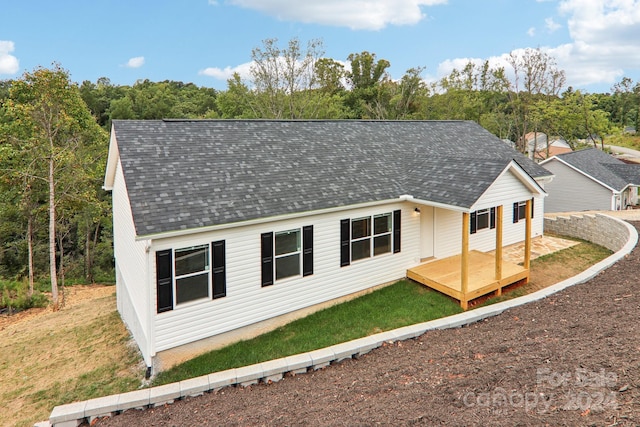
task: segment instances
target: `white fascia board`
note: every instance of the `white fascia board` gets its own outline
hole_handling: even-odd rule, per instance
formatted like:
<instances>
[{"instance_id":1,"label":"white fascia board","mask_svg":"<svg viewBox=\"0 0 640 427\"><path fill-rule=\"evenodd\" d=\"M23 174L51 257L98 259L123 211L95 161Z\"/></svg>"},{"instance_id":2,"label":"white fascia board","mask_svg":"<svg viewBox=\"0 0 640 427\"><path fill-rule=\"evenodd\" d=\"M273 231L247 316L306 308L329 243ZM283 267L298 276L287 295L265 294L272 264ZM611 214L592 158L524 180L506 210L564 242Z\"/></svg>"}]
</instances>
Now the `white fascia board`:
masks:
<instances>
[{"instance_id":1,"label":"white fascia board","mask_svg":"<svg viewBox=\"0 0 640 427\"><path fill-rule=\"evenodd\" d=\"M136 236L135 241L154 240L182 236L199 233L229 229L265 223L312 216L330 213L345 211L382 205L401 202L412 202L418 204L439 207L446 209L464 212L470 212L469 209L433 202L417 199L410 195L402 195L397 198L351 205L341 206L311 211L289 214L268 217L258 218L250 220L210 226L181 230L172 231L161 233Z\"/></svg>"},{"instance_id":2,"label":"white fascia board","mask_svg":"<svg viewBox=\"0 0 640 427\"><path fill-rule=\"evenodd\" d=\"M112 130L110 138L109 148L104 183L102 188L107 191L113 190L113 186L115 178L115 174L117 166L119 159L119 152L116 138L114 130L112 125Z\"/></svg>"}]
</instances>

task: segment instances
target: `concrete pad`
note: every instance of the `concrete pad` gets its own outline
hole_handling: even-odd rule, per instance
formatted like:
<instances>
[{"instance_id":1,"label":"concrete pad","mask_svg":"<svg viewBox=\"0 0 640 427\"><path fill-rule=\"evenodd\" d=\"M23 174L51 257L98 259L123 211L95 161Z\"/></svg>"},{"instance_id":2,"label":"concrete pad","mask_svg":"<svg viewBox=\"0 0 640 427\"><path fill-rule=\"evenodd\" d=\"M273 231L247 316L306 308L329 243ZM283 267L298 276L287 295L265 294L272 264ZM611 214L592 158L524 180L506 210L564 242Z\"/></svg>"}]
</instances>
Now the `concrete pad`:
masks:
<instances>
[{"instance_id":1,"label":"concrete pad","mask_svg":"<svg viewBox=\"0 0 640 427\"><path fill-rule=\"evenodd\" d=\"M234 385L237 383L237 379L236 368L227 370L213 373L208 375L209 386L211 391L216 391L228 386Z\"/></svg>"},{"instance_id":2,"label":"concrete pad","mask_svg":"<svg viewBox=\"0 0 640 427\"><path fill-rule=\"evenodd\" d=\"M262 377L264 376L261 364L252 365L236 368L237 383L238 383L245 387L250 385L257 384Z\"/></svg>"},{"instance_id":3,"label":"concrete pad","mask_svg":"<svg viewBox=\"0 0 640 427\"><path fill-rule=\"evenodd\" d=\"M331 361L335 360L335 355L332 348L328 347L329 348L324 348L315 350L307 353L311 358L313 362L313 369L316 370L323 368L329 365Z\"/></svg>"},{"instance_id":4,"label":"concrete pad","mask_svg":"<svg viewBox=\"0 0 640 427\"><path fill-rule=\"evenodd\" d=\"M86 401L82 401L58 406L54 407L50 415L49 420L52 425L57 425L64 422L69 421L82 420L85 416L84 412L86 405Z\"/></svg>"},{"instance_id":5,"label":"concrete pad","mask_svg":"<svg viewBox=\"0 0 640 427\"><path fill-rule=\"evenodd\" d=\"M118 409L118 405L119 395L111 395L92 399L86 401L85 412L85 417L100 416L105 416L117 411Z\"/></svg>"},{"instance_id":6,"label":"concrete pad","mask_svg":"<svg viewBox=\"0 0 640 427\"><path fill-rule=\"evenodd\" d=\"M202 394L210 389L208 375L198 377L180 381L180 395L181 397L202 395Z\"/></svg>"},{"instance_id":7,"label":"concrete pad","mask_svg":"<svg viewBox=\"0 0 640 427\"><path fill-rule=\"evenodd\" d=\"M155 387L150 389L150 405L154 406L160 406L169 403L173 403L174 400L180 398L180 383L172 383L164 385Z\"/></svg>"},{"instance_id":8,"label":"concrete pad","mask_svg":"<svg viewBox=\"0 0 640 427\"><path fill-rule=\"evenodd\" d=\"M150 405L150 400L151 388L146 388L142 389L124 393L117 395L119 396L117 408L118 411L124 411L129 409L138 408L145 408Z\"/></svg>"},{"instance_id":9,"label":"concrete pad","mask_svg":"<svg viewBox=\"0 0 640 427\"><path fill-rule=\"evenodd\" d=\"M299 374L306 373L307 369L313 365L313 361L311 357L308 353L304 353L285 357L287 363L289 372L295 374Z\"/></svg>"}]
</instances>

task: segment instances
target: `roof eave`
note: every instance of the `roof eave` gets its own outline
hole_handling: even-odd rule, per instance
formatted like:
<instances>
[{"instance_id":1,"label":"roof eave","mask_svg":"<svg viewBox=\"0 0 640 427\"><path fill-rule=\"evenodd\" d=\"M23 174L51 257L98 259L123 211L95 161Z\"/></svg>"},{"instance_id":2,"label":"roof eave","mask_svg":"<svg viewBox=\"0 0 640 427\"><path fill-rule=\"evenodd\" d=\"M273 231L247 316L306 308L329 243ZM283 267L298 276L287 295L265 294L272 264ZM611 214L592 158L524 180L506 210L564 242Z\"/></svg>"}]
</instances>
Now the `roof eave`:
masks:
<instances>
[{"instance_id":1,"label":"roof eave","mask_svg":"<svg viewBox=\"0 0 640 427\"><path fill-rule=\"evenodd\" d=\"M223 230L278 221L338 212L387 204L401 202L412 202L421 205L425 205L439 207L445 209L462 212L470 212L469 209L457 206L417 199L410 195L402 195L397 198L356 204L354 205L338 206L324 209L265 217L223 224L179 230L174 230L163 232L136 235L135 241L152 240L186 236L193 234Z\"/></svg>"}]
</instances>

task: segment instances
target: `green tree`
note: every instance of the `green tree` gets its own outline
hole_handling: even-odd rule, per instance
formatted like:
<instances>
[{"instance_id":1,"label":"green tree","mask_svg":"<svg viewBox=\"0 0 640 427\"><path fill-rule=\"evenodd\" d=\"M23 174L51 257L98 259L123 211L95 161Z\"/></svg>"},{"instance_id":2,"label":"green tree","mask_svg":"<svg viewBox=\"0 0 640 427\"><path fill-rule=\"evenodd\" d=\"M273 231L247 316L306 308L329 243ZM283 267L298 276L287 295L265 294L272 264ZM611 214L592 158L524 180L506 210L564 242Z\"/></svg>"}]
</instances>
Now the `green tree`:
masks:
<instances>
[{"instance_id":1,"label":"green tree","mask_svg":"<svg viewBox=\"0 0 640 427\"><path fill-rule=\"evenodd\" d=\"M78 86L71 82L67 71L55 63L52 69L38 68L31 72L26 72L21 79L15 81L10 90L10 96L3 108L3 116L8 119L3 126L3 135L8 135L14 152L18 152L23 160L17 164L16 174L27 177L33 182L45 182L47 197L49 272L51 283L53 309L57 310L62 302L59 295L58 278L58 249L65 236L72 212L91 202L92 195L86 183L91 182L90 167L96 167L95 153L104 149L106 138L81 97ZM31 207L30 191L24 191L23 199L30 200L25 204Z\"/></svg>"}]
</instances>

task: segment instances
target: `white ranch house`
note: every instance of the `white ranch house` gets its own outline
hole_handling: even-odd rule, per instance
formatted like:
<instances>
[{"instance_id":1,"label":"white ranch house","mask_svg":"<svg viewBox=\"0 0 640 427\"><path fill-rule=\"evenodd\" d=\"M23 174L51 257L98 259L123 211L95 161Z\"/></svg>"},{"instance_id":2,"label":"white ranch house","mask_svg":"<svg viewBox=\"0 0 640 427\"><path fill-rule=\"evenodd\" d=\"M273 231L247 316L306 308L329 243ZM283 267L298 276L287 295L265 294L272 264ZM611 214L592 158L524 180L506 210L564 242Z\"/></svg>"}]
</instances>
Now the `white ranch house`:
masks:
<instances>
[{"instance_id":1,"label":"white ranch house","mask_svg":"<svg viewBox=\"0 0 640 427\"><path fill-rule=\"evenodd\" d=\"M640 184L640 164L627 164L596 148L590 148L583 150L555 155L539 164L554 175L554 179L545 187L548 193L548 197L545 203L545 212L561 212L595 210L622 210L638 205L638 188Z\"/></svg>"},{"instance_id":2,"label":"white ranch house","mask_svg":"<svg viewBox=\"0 0 640 427\"><path fill-rule=\"evenodd\" d=\"M152 367L158 353L314 306L406 277L408 269L428 260L496 249L496 243L507 245L543 234L544 185L553 175L514 150L476 123L464 121L419 121L117 120L113 122L104 188L112 191L118 311L138 344L147 366Z\"/></svg>"}]
</instances>

